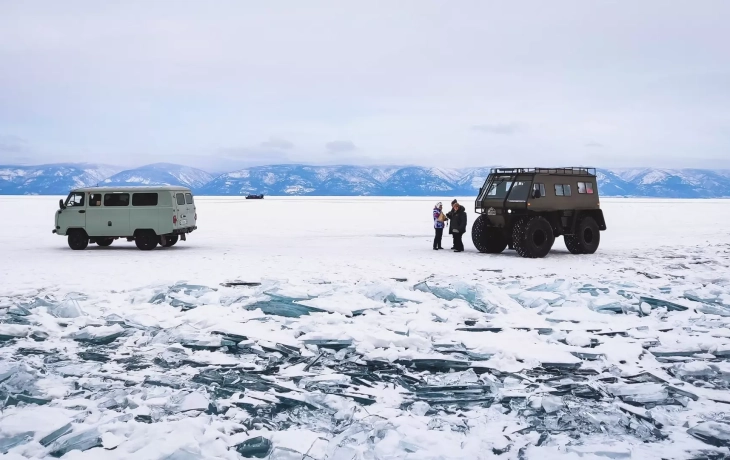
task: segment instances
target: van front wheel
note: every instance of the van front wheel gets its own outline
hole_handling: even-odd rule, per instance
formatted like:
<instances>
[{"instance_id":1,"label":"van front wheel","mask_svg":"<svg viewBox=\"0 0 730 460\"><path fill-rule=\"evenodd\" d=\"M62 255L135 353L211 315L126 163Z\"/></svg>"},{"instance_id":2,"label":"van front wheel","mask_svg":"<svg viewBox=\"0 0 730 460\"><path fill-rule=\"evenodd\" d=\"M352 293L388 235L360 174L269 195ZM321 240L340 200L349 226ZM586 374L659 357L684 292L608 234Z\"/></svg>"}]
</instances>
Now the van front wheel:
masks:
<instances>
[{"instance_id":1,"label":"van front wheel","mask_svg":"<svg viewBox=\"0 0 730 460\"><path fill-rule=\"evenodd\" d=\"M68 232L68 243L69 247L73 250L83 250L87 248L89 243L89 238L83 230L74 229Z\"/></svg>"},{"instance_id":2,"label":"van front wheel","mask_svg":"<svg viewBox=\"0 0 730 460\"><path fill-rule=\"evenodd\" d=\"M158 243L159 239L154 233L143 232L145 233L141 233L135 237L135 243L137 247L141 250L151 250L155 249Z\"/></svg>"}]
</instances>

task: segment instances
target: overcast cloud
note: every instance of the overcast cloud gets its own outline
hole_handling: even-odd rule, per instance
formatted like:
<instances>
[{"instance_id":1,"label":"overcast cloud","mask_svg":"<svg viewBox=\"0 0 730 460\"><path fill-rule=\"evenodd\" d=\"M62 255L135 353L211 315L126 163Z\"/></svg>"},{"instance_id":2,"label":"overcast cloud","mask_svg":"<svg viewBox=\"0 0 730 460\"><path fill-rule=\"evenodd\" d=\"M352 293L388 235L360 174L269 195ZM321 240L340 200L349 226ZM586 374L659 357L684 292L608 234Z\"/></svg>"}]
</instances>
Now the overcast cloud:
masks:
<instances>
[{"instance_id":1,"label":"overcast cloud","mask_svg":"<svg viewBox=\"0 0 730 460\"><path fill-rule=\"evenodd\" d=\"M274 2L224 1L126 2L64 1L19 2L0 0L0 155L0 162L87 161L131 166L161 160L222 168L266 161L320 163L335 160L341 163L414 164L455 167L496 164L593 164L601 166L730 167L730 4L727 0L679 1L463 1L285 1Z\"/></svg>"}]
</instances>

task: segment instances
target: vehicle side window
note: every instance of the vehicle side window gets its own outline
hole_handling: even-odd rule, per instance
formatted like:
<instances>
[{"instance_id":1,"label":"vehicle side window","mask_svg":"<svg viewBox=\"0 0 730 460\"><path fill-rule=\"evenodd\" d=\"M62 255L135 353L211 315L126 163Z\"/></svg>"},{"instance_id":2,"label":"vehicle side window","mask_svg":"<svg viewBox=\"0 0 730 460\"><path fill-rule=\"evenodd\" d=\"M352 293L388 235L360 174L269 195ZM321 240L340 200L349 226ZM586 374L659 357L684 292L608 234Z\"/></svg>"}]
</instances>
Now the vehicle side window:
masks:
<instances>
[{"instance_id":1,"label":"vehicle side window","mask_svg":"<svg viewBox=\"0 0 730 460\"><path fill-rule=\"evenodd\" d=\"M579 194L583 194L587 193L587 190L586 183L582 182L578 182L577 184L578 188L578 192Z\"/></svg>"},{"instance_id":2,"label":"vehicle side window","mask_svg":"<svg viewBox=\"0 0 730 460\"><path fill-rule=\"evenodd\" d=\"M100 194L90 194L89 199L89 206L96 207L97 207L101 206L102 200L102 195Z\"/></svg>"},{"instance_id":3,"label":"vehicle side window","mask_svg":"<svg viewBox=\"0 0 730 460\"><path fill-rule=\"evenodd\" d=\"M179 205L185 205L185 197L183 193L177 193L176 198L178 206Z\"/></svg>"},{"instance_id":4,"label":"vehicle side window","mask_svg":"<svg viewBox=\"0 0 730 460\"><path fill-rule=\"evenodd\" d=\"M538 197L538 193L539 191L539 196L540 198L545 197L545 186L546 185L537 183L533 185L533 197L537 198Z\"/></svg>"},{"instance_id":5,"label":"vehicle side window","mask_svg":"<svg viewBox=\"0 0 730 460\"><path fill-rule=\"evenodd\" d=\"M65 204L66 207L80 207L84 206L85 197L84 193L77 192L75 193L71 193L68 197Z\"/></svg>"},{"instance_id":6,"label":"vehicle side window","mask_svg":"<svg viewBox=\"0 0 730 460\"><path fill-rule=\"evenodd\" d=\"M158 202L158 193L134 193L132 196L132 206L157 206Z\"/></svg>"},{"instance_id":7,"label":"vehicle side window","mask_svg":"<svg viewBox=\"0 0 730 460\"><path fill-rule=\"evenodd\" d=\"M129 205L129 198L130 198L128 193L108 193L104 195L104 207L123 207Z\"/></svg>"},{"instance_id":8,"label":"vehicle side window","mask_svg":"<svg viewBox=\"0 0 730 460\"><path fill-rule=\"evenodd\" d=\"M593 189L593 185L592 182L587 182L586 185L586 190L588 194L592 194L594 193Z\"/></svg>"},{"instance_id":9,"label":"vehicle side window","mask_svg":"<svg viewBox=\"0 0 730 460\"><path fill-rule=\"evenodd\" d=\"M191 193L187 193L185 194L186 204L193 204L193 197Z\"/></svg>"},{"instance_id":10,"label":"vehicle side window","mask_svg":"<svg viewBox=\"0 0 730 460\"><path fill-rule=\"evenodd\" d=\"M571 186L567 184L556 184L555 187L555 195L558 196L571 196Z\"/></svg>"}]
</instances>

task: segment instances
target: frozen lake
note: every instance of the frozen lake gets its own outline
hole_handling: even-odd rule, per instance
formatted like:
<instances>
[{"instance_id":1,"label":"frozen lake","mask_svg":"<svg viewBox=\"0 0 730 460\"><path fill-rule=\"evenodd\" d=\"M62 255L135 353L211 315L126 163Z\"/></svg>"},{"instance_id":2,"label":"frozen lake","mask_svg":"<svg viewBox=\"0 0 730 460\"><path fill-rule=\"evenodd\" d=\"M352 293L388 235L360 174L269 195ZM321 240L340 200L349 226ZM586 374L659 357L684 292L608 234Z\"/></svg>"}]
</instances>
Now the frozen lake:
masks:
<instances>
[{"instance_id":1,"label":"frozen lake","mask_svg":"<svg viewBox=\"0 0 730 460\"><path fill-rule=\"evenodd\" d=\"M0 197L0 211L6 218L0 237L0 451L12 459L64 455L76 459L235 459L258 450L273 460L525 458L720 458L730 451L730 200L602 199L607 226L596 255L571 256L560 237L546 259L521 259L511 250L499 255L479 254L465 237L466 252L432 251L432 209L435 201L450 202L451 198L197 198L198 230L172 248L141 252L131 243L117 241L110 247L71 251L63 238L51 233L59 197ZM473 200L460 199L473 223ZM251 282L250 286L221 286L232 280Z\"/></svg>"},{"instance_id":2,"label":"frozen lake","mask_svg":"<svg viewBox=\"0 0 730 460\"><path fill-rule=\"evenodd\" d=\"M382 277L407 277L416 279L435 274L477 276L480 268L499 268L515 274L565 274L610 271L627 259L634 263L652 265L653 256L664 251L694 251L730 242L730 200L684 200L604 199L602 203L608 227L603 233L600 250L593 257L575 257L568 253L561 238L557 238L552 252L545 260L521 260L513 250L497 256L479 254L472 245L470 236L465 237L466 252L462 254L430 250L433 236L431 211L436 199L422 198L269 198L262 200L221 197L200 197L196 199L200 228L171 250L158 249L152 253L140 252L133 243L118 240L109 248L91 247L83 252L70 251L64 238L51 233L58 197L0 197L0 211L9 218L0 236L5 261L0 267L2 279L34 285L58 284L60 275L71 266L84 271L75 276L64 276L63 284L86 286L92 278L110 289L154 282L172 282L183 279L214 284L228 278L317 278L343 280ZM473 198L459 199L466 206L470 225L475 218ZM444 245L451 248L449 236L445 235ZM448 206L450 198L439 199Z\"/></svg>"}]
</instances>

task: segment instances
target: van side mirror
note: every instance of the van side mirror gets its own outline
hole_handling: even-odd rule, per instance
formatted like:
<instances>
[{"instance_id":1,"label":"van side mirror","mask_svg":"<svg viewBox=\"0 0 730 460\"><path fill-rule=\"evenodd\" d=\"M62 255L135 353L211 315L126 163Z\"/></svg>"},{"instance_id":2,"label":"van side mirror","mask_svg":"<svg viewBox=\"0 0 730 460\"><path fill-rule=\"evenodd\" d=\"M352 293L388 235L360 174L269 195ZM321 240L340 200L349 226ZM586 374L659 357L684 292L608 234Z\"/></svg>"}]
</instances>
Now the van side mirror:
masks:
<instances>
[{"instance_id":1,"label":"van side mirror","mask_svg":"<svg viewBox=\"0 0 730 460\"><path fill-rule=\"evenodd\" d=\"M59 207L61 210L66 209L66 207L63 202L63 199L60 199L59 202Z\"/></svg>"}]
</instances>

